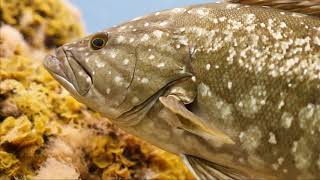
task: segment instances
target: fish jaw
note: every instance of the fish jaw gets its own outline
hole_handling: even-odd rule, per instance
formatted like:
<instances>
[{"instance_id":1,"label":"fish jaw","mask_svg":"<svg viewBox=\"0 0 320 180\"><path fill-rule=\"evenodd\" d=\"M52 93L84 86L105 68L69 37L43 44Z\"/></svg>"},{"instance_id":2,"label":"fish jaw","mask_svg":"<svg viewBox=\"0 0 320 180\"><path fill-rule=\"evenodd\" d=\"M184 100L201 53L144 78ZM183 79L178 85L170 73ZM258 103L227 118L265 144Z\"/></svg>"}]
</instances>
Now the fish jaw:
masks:
<instances>
[{"instance_id":1,"label":"fish jaw","mask_svg":"<svg viewBox=\"0 0 320 180\"><path fill-rule=\"evenodd\" d=\"M92 85L92 79L91 77L81 65L73 56L71 51L65 50L61 47L56 50L56 51L55 55L47 55L44 60L43 64L44 66L52 76L68 90L71 92L79 95L82 96L88 93Z\"/></svg>"}]
</instances>

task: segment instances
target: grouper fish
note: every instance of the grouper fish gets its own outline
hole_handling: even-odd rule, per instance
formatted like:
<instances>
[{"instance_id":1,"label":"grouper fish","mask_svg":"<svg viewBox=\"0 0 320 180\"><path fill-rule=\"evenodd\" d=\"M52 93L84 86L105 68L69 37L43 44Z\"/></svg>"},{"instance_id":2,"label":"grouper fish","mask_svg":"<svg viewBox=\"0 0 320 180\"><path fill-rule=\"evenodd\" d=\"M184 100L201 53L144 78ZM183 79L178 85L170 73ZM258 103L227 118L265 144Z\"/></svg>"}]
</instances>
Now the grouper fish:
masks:
<instances>
[{"instance_id":1,"label":"grouper fish","mask_svg":"<svg viewBox=\"0 0 320 180\"><path fill-rule=\"evenodd\" d=\"M320 179L320 7L320 2L316 0L303 1L289 0L235 0L166 10L137 18L125 23L85 37L57 48L55 54L46 56L44 65L56 80L62 84L76 99L109 119L124 130L156 146L180 156L186 165L197 179Z\"/></svg>"}]
</instances>

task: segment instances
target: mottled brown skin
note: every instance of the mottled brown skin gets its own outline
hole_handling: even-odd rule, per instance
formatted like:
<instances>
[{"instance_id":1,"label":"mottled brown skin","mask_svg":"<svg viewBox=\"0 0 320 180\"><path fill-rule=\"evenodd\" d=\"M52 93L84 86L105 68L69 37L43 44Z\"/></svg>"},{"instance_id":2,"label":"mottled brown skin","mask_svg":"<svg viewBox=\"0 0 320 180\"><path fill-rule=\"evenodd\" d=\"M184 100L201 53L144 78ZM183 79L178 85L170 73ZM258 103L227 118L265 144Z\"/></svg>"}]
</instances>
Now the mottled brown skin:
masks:
<instances>
[{"instance_id":1,"label":"mottled brown skin","mask_svg":"<svg viewBox=\"0 0 320 180\"><path fill-rule=\"evenodd\" d=\"M49 63L52 59L46 59L45 66L79 101L100 112L127 131L157 146L173 153L191 155L211 161L217 164L235 169L247 174L248 178L271 179L315 179L320 177L320 146L319 142L320 126L320 19L316 17L306 16L263 7L246 6L222 3L202 5L159 12L121 25L107 30L109 37L106 47L98 51L90 49L89 45L92 35L77 42L63 46L64 50L68 49L77 55L74 59L80 63L90 75L92 85L86 94L80 95L74 87L59 78ZM230 145L203 138L172 126L166 121L175 116L162 105L158 98L172 94L185 98L185 103L188 109L203 119L208 127L213 126L219 129L231 138L236 144ZM124 78L120 80L113 75L122 73ZM61 54L58 58L67 61ZM113 71L108 75L102 74L108 71ZM102 67L100 63L108 64ZM116 55L111 55L116 51Z\"/></svg>"}]
</instances>

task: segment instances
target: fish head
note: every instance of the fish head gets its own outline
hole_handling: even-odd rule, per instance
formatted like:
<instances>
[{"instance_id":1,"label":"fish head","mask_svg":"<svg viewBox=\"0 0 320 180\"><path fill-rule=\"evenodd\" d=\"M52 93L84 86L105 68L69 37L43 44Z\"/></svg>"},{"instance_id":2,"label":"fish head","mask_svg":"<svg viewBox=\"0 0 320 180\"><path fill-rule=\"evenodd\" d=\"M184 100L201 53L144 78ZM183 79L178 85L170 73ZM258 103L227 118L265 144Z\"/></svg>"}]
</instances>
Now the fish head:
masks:
<instances>
[{"instance_id":1,"label":"fish head","mask_svg":"<svg viewBox=\"0 0 320 180\"><path fill-rule=\"evenodd\" d=\"M113 120L124 114L134 110L138 106L146 106L151 98L175 79L182 76L178 69L183 65L175 62L179 53L175 51L163 51L156 48L160 45L153 41L157 37L151 37L153 32L148 32L142 27L136 30L124 32L119 28L111 28L104 31L93 34L78 40L59 47L53 55L48 55L45 59L44 66L60 84L66 88L77 100L94 110Z\"/></svg>"},{"instance_id":2,"label":"fish head","mask_svg":"<svg viewBox=\"0 0 320 180\"><path fill-rule=\"evenodd\" d=\"M126 61L126 65L122 65L125 58L134 60L134 52L127 48L123 47L118 47L114 45L107 32L100 32L95 34L94 34L64 45L56 49L54 55L48 55L44 61L44 66L57 81L63 86L79 101L87 105L93 109L102 112L112 118L118 116L121 110L117 108L124 100L128 91L133 74L135 63L135 61ZM124 53L126 57L119 55Z\"/></svg>"}]
</instances>

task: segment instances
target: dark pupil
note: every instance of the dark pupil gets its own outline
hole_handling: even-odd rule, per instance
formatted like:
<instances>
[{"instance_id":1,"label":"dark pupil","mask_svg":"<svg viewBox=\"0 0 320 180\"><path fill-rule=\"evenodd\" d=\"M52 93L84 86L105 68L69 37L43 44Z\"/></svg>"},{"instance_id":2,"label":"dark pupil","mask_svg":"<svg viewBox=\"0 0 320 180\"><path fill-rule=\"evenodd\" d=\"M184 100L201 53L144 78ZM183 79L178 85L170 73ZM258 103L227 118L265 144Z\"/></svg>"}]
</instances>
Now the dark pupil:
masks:
<instances>
[{"instance_id":1,"label":"dark pupil","mask_svg":"<svg viewBox=\"0 0 320 180\"><path fill-rule=\"evenodd\" d=\"M92 41L94 42L92 42L95 47L102 47L104 44L104 40L99 38L97 38Z\"/></svg>"}]
</instances>

